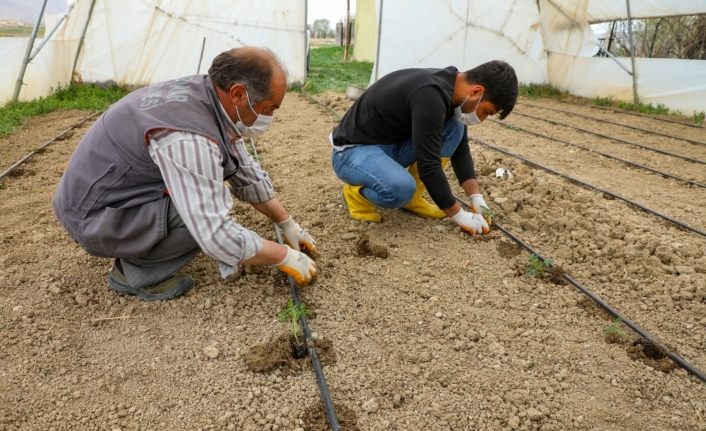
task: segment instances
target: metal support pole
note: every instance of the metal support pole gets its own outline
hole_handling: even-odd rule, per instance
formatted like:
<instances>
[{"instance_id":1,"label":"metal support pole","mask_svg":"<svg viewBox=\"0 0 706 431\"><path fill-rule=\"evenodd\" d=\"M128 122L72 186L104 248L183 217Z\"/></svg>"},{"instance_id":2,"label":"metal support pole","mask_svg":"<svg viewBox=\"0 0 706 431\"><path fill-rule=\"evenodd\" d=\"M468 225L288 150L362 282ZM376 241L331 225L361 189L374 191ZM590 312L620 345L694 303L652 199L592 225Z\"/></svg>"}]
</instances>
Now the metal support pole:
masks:
<instances>
[{"instance_id":1,"label":"metal support pole","mask_svg":"<svg viewBox=\"0 0 706 431\"><path fill-rule=\"evenodd\" d=\"M97 0L92 0L89 10L87 18L80 38L77 50L73 64L71 72L71 79L73 82L74 73L75 73L78 61L80 55L87 31L92 15L96 1Z\"/></svg>"},{"instance_id":2,"label":"metal support pole","mask_svg":"<svg viewBox=\"0 0 706 431\"><path fill-rule=\"evenodd\" d=\"M626 0L627 13L628 19L628 35L630 48L631 62L633 86L633 96L635 105L639 102L637 79L636 63L635 56L635 47L633 39L632 20L630 4L630 0Z\"/></svg>"},{"instance_id":3,"label":"metal support pole","mask_svg":"<svg viewBox=\"0 0 706 431\"><path fill-rule=\"evenodd\" d=\"M306 80L309 70L309 56L310 38L311 34L308 27L308 0L304 0L304 58L305 60L304 77L302 81L302 86Z\"/></svg>"},{"instance_id":4,"label":"metal support pole","mask_svg":"<svg viewBox=\"0 0 706 431\"><path fill-rule=\"evenodd\" d=\"M374 80L378 81L379 71L380 51L381 39L382 22L383 10L383 1L385 0L380 0L379 12L378 23L377 46L376 51L376 58L374 68Z\"/></svg>"},{"instance_id":5,"label":"metal support pole","mask_svg":"<svg viewBox=\"0 0 706 431\"><path fill-rule=\"evenodd\" d=\"M32 52L29 58L30 62L35 58L44 46L51 38L55 32L56 32L63 22L68 16L75 5L74 2L69 8L61 17L54 26L51 31L45 34L42 41L38 47Z\"/></svg>"},{"instance_id":6,"label":"metal support pole","mask_svg":"<svg viewBox=\"0 0 706 431\"><path fill-rule=\"evenodd\" d=\"M202 45L199 58L196 74L199 74L202 62L204 52L205 48L206 39L205 35L203 38Z\"/></svg>"},{"instance_id":7,"label":"metal support pole","mask_svg":"<svg viewBox=\"0 0 706 431\"><path fill-rule=\"evenodd\" d=\"M350 40L350 0L347 0L347 11L346 15L345 34L344 58L342 59L347 62L349 58Z\"/></svg>"},{"instance_id":8,"label":"metal support pole","mask_svg":"<svg viewBox=\"0 0 706 431\"><path fill-rule=\"evenodd\" d=\"M43 0L42 5L32 31L27 47L15 88L12 99L13 102L18 100L20 91L23 84L23 80L33 47L44 13L47 4L47 0Z\"/></svg>"}]
</instances>

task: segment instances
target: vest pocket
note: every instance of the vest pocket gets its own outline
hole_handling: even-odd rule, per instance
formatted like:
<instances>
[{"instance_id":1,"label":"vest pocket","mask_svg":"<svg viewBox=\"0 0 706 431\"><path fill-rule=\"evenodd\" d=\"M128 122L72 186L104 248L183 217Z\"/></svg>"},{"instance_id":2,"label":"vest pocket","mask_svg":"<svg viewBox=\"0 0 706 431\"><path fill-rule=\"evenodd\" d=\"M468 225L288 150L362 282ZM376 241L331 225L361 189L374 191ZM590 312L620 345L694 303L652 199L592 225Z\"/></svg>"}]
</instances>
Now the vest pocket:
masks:
<instances>
[{"instance_id":1,"label":"vest pocket","mask_svg":"<svg viewBox=\"0 0 706 431\"><path fill-rule=\"evenodd\" d=\"M98 176L96 180L91 183L84 195L81 199L78 206L77 212L80 217L85 218L88 213L95 208L96 203L101 196L117 182L121 179L130 168L129 164L125 163L112 163L107 168L104 173Z\"/></svg>"}]
</instances>

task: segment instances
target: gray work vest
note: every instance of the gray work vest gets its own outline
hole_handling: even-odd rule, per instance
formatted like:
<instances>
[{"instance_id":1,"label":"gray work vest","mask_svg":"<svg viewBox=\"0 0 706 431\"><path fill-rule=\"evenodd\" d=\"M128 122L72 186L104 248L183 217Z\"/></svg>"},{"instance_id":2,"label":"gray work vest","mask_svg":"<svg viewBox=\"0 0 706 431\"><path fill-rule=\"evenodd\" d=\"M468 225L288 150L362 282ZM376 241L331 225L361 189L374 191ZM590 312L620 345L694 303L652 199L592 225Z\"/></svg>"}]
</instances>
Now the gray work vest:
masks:
<instances>
[{"instance_id":1,"label":"gray work vest","mask_svg":"<svg viewBox=\"0 0 706 431\"><path fill-rule=\"evenodd\" d=\"M132 92L113 105L92 125L75 150L63 175L53 200L55 213L69 235L90 253L97 256L134 258L144 256L167 235L167 216L169 197L160 170L150 157L148 150L150 130L169 129L201 134L218 143L223 156L223 175L226 180L237 171L238 163L229 154L226 144L235 141L238 137L219 105L215 89L207 75L196 75L146 87Z\"/></svg>"}]
</instances>

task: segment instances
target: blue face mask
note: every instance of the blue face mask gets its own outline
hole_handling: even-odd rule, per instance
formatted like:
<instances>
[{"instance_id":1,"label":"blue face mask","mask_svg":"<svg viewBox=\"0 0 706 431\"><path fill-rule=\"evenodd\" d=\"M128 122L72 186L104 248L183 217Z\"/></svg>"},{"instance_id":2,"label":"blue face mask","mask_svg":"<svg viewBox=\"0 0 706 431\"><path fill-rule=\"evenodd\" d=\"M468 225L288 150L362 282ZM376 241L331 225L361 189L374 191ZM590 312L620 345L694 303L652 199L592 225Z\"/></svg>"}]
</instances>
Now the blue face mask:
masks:
<instances>
[{"instance_id":1,"label":"blue face mask","mask_svg":"<svg viewBox=\"0 0 706 431\"><path fill-rule=\"evenodd\" d=\"M483 95L482 94L473 112L465 113L462 112L461 108L471 95L468 95L462 104L457 109L456 116L460 122L466 125L470 126L474 125L481 124L481 121L476 112L479 105L482 99Z\"/></svg>"}]
</instances>

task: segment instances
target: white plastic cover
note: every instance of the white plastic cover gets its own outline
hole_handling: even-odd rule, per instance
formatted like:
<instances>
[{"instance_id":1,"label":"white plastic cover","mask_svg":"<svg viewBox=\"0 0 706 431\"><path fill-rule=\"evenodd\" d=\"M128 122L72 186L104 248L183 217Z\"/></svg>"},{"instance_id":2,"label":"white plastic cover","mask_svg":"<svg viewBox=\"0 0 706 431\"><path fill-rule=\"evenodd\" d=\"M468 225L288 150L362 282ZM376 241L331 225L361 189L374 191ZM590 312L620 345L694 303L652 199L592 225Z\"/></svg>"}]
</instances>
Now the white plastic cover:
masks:
<instances>
[{"instance_id":1,"label":"white plastic cover","mask_svg":"<svg viewBox=\"0 0 706 431\"><path fill-rule=\"evenodd\" d=\"M636 18L647 18L668 16L691 15L702 14L706 12L706 0L630 0L631 17ZM588 3L588 18L591 23L610 21L623 19L627 19L627 6L625 0L590 0ZM565 5L576 3L576 0L558 0L557 3Z\"/></svg>"},{"instance_id":2,"label":"white plastic cover","mask_svg":"<svg viewBox=\"0 0 706 431\"><path fill-rule=\"evenodd\" d=\"M402 0L384 0L382 8L382 23L378 69L378 78L395 70L412 67L444 67L452 64L462 71L491 60L502 59L514 66L522 82L547 82L546 56L543 46L536 1L522 0L431 0L410 2Z\"/></svg>"},{"instance_id":3,"label":"white plastic cover","mask_svg":"<svg viewBox=\"0 0 706 431\"><path fill-rule=\"evenodd\" d=\"M197 73L206 73L213 58L222 51L245 45L269 47L280 58L287 69L290 82L302 82L306 76L305 0L241 0L237 1L203 0L198 2L173 0L124 0L120 1L96 0L76 72L84 82L112 81L128 85L143 85ZM77 44L87 18L91 0L78 0L63 26L54 37L57 43L49 43L28 67L21 99L29 99L47 93L47 82L68 82ZM0 89L0 102L9 100L24 53L17 40L0 43L1 52L9 55L0 67L5 81ZM203 60L198 68L203 39L206 38Z\"/></svg>"},{"instance_id":4,"label":"white plastic cover","mask_svg":"<svg viewBox=\"0 0 706 431\"><path fill-rule=\"evenodd\" d=\"M427 0L423 1L383 0L379 61L376 65L378 78L394 70L412 67L440 67L454 65L463 70L492 59L502 59L513 65L522 83L549 83L572 93L589 97L612 97L618 100L633 101L633 89L630 58L617 58L622 68L612 59L593 57L598 51L597 40L590 27L590 22L628 18L625 0ZM706 111L705 79L706 60L637 59L638 92L641 102L665 105L688 115L695 111ZM676 2L668 0L631 0L631 14L636 17L646 17L706 13L706 0ZM374 68L371 81L377 79Z\"/></svg>"},{"instance_id":5,"label":"white plastic cover","mask_svg":"<svg viewBox=\"0 0 706 431\"><path fill-rule=\"evenodd\" d=\"M636 68L638 72L637 86L641 102L655 105L662 104L687 115L697 112L706 111L706 61L694 60L636 58ZM557 54L549 54L549 80L557 87L583 97L611 97L617 100L633 101L632 77L619 68L610 58L588 58ZM630 64L630 58L621 58L624 64Z\"/></svg>"}]
</instances>

